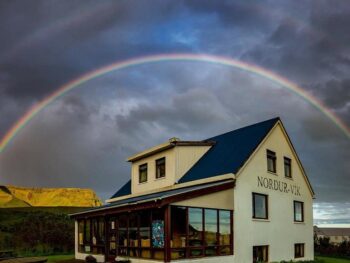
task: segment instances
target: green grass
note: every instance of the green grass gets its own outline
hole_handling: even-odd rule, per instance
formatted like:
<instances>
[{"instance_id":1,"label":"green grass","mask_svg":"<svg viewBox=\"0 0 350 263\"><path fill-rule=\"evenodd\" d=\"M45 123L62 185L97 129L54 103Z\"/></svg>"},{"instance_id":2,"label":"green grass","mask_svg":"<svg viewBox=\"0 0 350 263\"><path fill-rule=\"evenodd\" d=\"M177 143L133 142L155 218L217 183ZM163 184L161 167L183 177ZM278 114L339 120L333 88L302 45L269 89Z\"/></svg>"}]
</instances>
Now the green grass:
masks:
<instances>
[{"instance_id":1,"label":"green grass","mask_svg":"<svg viewBox=\"0 0 350 263\"><path fill-rule=\"evenodd\" d=\"M322 260L323 263L350 263L350 260L346 259L334 258L329 257L317 256L316 259L321 260Z\"/></svg>"},{"instance_id":2,"label":"green grass","mask_svg":"<svg viewBox=\"0 0 350 263\"><path fill-rule=\"evenodd\" d=\"M55 255L47 256L45 257L49 260L46 262L51 263L58 262L68 260L74 259L74 255L72 254L70 255Z\"/></svg>"}]
</instances>

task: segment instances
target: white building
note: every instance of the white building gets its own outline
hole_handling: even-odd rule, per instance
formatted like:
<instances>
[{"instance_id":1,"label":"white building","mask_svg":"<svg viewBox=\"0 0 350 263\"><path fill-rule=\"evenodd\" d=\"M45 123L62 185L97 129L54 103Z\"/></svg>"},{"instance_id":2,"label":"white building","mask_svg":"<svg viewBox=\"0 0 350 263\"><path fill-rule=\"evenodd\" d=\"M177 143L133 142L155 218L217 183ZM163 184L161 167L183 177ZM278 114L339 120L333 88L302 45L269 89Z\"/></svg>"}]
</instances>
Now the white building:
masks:
<instances>
[{"instance_id":1,"label":"white building","mask_svg":"<svg viewBox=\"0 0 350 263\"><path fill-rule=\"evenodd\" d=\"M350 242L350 228L348 227L321 227L314 226L314 232L318 240L321 238L329 238L329 243L331 244L338 245L345 241Z\"/></svg>"},{"instance_id":2,"label":"white building","mask_svg":"<svg viewBox=\"0 0 350 263\"><path fill-rule=\"evenodd\" d=\"M100 261L110 261L116 258L128 258L133 262L168 262L172 261L187 262L234 262L239 263L263 261L270 262L285 260L305 260L314 258L313 247L313 221L312 206L314 193L300 161L280 119L275 118L201 141L182 141L177 138L132 156L128 160L131 164L131 179L109 199L107 205L71 215L76 219L76 258L83 259L91 253Z\"/></svg>"}]
</instances>

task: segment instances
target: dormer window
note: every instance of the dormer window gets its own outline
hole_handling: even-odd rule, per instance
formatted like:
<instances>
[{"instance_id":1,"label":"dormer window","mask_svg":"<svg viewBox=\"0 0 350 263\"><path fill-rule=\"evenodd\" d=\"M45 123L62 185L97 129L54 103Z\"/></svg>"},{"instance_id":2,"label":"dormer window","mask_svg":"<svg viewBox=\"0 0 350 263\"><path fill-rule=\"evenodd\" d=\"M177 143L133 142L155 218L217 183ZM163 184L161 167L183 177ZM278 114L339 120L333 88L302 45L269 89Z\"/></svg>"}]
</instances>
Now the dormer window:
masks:
<instances>
[{"instance_id":1,"label":"dormer window","mask_svg":"<svg viewBox=\"0 0 350 263\"><path fill-rule=\"evenodd\" d=\"M143 164L139 166L139 183L142 183L147 182L147 163L145 164Z\"/></svg>"},{"instance_id":2,"label":"dormer window","mask_svg":"<svg viewBox=\"0 0 350 263\"><path fill-rule=\"evenodd\" d=\"M162 178L165 177L165 157L161 158L156 160L156 179Z\"/></svg>"}]
</instances>

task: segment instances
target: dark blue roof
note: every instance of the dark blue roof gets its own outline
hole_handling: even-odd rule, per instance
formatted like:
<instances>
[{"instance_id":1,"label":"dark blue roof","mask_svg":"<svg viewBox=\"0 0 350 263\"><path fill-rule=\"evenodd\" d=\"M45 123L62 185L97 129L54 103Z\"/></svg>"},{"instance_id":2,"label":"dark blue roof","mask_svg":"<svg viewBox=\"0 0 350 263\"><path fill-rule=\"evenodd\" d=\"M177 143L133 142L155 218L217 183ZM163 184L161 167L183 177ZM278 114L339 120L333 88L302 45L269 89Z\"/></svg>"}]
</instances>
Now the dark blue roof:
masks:
<instances>
[{"instance_id":1,"label":"dark blue roof","mask_svg":"<svg viewBox=\"0 0 350 263\"><path fill-rule=\"evenodd\" d=\"M230 173L236 173L243 165L274 125L279 119L278 117L241 128L227 133L210 138L203 141L215 141L215 144L178 182L181 183L197 180ZM110 199L131 194L131 179L126 184L121 187Z\"/></svg>"},{"instance_id":2,"label":"dark blue roof","mask_svg":"<svg viewBox=\"0 0 350 263\"><path fill-rule=\"evenodd\" d=\"M235 173L239 170L265 137L279 119L280 118L275 118L269 120L238 129L224 134L213 137L206 140L215 141L216 143L211 148L178 182L181 183L197 180L230 173Z\"/></svg>"},{"instance_id":3,"label":"dark blue roof","mask_svg":"<svg viewBox=\"0 0 350 263\"><path fill-rule=\"evenodd\" d=\"M131 194L131 180L130 180L122 186L110 199Z\"/></svg>"}]
</instances>

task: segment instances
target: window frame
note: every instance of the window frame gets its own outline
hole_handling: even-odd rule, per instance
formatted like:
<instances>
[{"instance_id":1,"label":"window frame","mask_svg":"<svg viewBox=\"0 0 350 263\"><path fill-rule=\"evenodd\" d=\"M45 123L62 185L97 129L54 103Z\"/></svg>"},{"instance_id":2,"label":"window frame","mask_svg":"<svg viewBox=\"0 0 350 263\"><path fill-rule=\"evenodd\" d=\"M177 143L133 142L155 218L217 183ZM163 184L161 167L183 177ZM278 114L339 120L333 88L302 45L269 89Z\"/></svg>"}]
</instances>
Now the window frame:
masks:
<instances>
[{"instance_id":1,"label":"window frame","mask_svg":"<svg viewBox=\"0 0 350 263\"><path fill-rule=\"evenodd\" d=\"M138 174L139 180L139 184L144 183L146 183L148 180L148 164L146 163L142 163L144 164L140 164L138 168ZM145 170L146 174L145 180L142 181L141 178L141 172L143 171L142 168L143 170L145 166Z\"/></svg>"},{"instance_id":2,"label":"window frame","mask_svg":"<svg viewBox=\"0 0 350 263\"><path fill-rule=\"evenodd\" d=\"M83 226L82 233L78 228L78 235L81 234L83 235L82 243L81 245L78 237L78 251L82 253L99 254L104 254L105 252L106 237L105 234L105 221L103 217L97 216L98 217L93 217L85 219L78 219L78 227L81 223ZM92 241L95 233L96 243Z\"/></svg>"},{"instance_id":3,"label":"window frame","mask_svg":"<svg viewBox=\"0 0 350 263\"><path fill-rule=\"evenodd\" d=\"M277 159L276 152L275 152L271 150L267 149L266 152L267 167L267 171L275 174L277 173ZM270 170L269 163L270 158L272 160L273 166L273 170Z\"/></svg>"},{"instance_id":4,"label":"window frame","mask_svg":"<svg viewBox=\"0 0 350 263\"><path fill-rule=\"evenodd\" d=\"M256 245L258 246L253 246L253 263L259 262L269 262L269 245ZM266 256L266 261L264 261L264 258L263 261L256 261L254 257L254 253L255 249L259 249L257 248L266 248L267 251Z\"/></svg>"},{"instance_id":5,"label":"window frame","mask_svg":"<svg viewBox=\"0 0 350 263\"><path fill-rule=\"evenodd\" d=\"M184 206L180 206L172 205L169 207L173 208L180 207L185 209L186 213L186 227L185 246L177 247L170 247L171 252L184 251L184 257L180 258L171 258L171 260L193 259L198 258L206 258L220 256L224 256L233 255L233 210L224 209L206 208L200 207ZM190 232L190 217L189 213L190 209L201 209L201 214L202 218L201 221L202 226L201 245L190 245L190 240L191 236L189 232ZM216 217L216 235L215 233L216 241L216 245L209 245L205 242L207 242L205 233L206 229L206 210L210 210L215 211ZM225 245L220 243L220 211L225 211L230 213L230 223L229 245ZM207 249L212 249L215 253L211 255L206 255ZM229 253L225 254L221 254L221 249L225 249L229 248ZM200 253L197 255L191 255L191 251L196 251ZM173 230L171 230L171 238L172 240ZM173 221L170 228L173 229Z\"/></svg>"},{"instance_id":6,"label":"window frame","mask_svg":"<svg viewBox=\"0 0 350 263\"><path fill-rule=\"evenodd\" d=\"M292 159L284 156L284 175L286 178L290 178L294 177L292 175ZM289 176L287 176L286 171L286 167L288 167L289 172Z\"/></svg>"},{"instance_id":7,"label":"window frame","mask_svg":"<svg viewBox=\"0 0 350 263\"><path fill-rule=\"evenodd\" d=\"M300 201L293 200L295 201L293 201L294 213L294 222L299 222L297 223L304 222L305 218L304 217L304 202ZM297 220L296 215L297 215L296 212L296 204L299 203L301 204L301 220Z\"/></svg>"},{"instance_id":8,"label":"window frame","mask_svg":"<svg viewBox=\"0 0 350 263\"><path fill-rule=\"evenodd\" d=\"M156 159L155 162L155 169L156 167L155 172L156 172L155 177L157 179L165 178L166 176L166 157L161 157L163 158ZM164 175L158 175L158 166L159 166L162 165L164 165ZM163 162L160 164L159 163L159 162Z\"/></svg>"},{"instance_id":9,"label":"window frame","mask_svg":"<svg viewBox=\"0 0 350 263\"><path fill-rule=\"evenodd\" d=\"M305 243L295 243L294 246L294 258L304 258L305 256ZM298 256L296 252L297 252L297 247L299 247L299 251L300 253Z\"/></svg>"},{"instance_id":10,"label":"window frame","mask_svg":"<svg viewBox=\"0 0 350 263\"><path fill-rule=\"evenodd\" d=\"M252 194L252 213L253 211L252 218L255 219L261 219L268 220L269 218L269 200L268 195L254 192ZM257 217L256 215L255 200L255 196L257 196L257 195L265 197L265 211L266 217Z\"/></svg>"}]
</instances>

